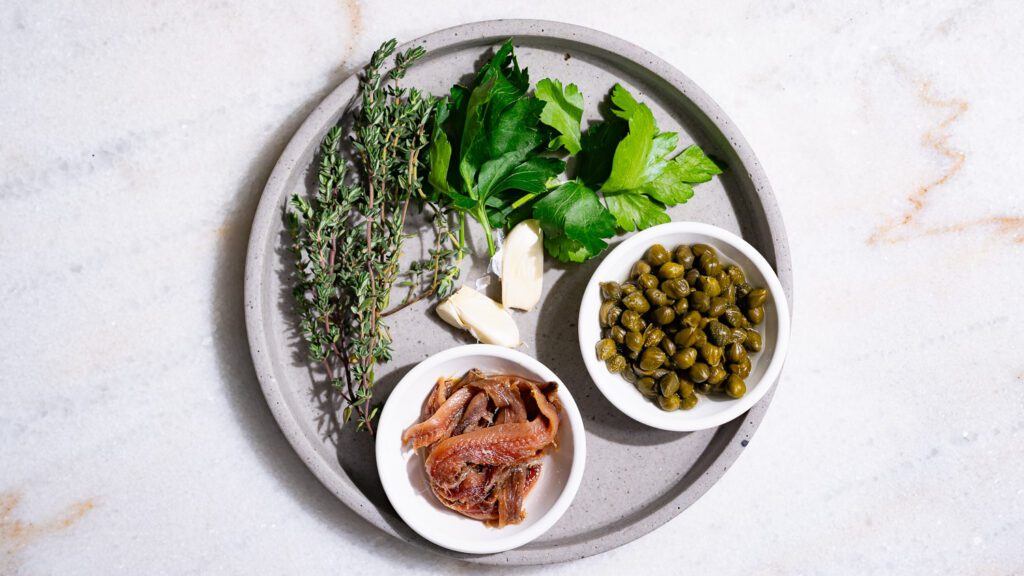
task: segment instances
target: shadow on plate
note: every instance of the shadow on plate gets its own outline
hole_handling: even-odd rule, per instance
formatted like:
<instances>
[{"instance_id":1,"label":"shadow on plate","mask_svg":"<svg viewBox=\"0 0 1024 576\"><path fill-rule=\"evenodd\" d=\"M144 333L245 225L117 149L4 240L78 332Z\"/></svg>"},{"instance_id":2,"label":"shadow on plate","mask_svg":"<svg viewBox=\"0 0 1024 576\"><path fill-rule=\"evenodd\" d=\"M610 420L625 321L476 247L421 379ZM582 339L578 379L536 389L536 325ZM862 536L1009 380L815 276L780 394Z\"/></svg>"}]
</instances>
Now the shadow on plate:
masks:
<instances>
[{"instance_id":1,"label":"shadow on plate","mask_svg":"<svg viewBox=\"0 0 1024 576\"><path fill-rule=\"evenodd\" d=\"M537 358L557 374L571 390L582 415L587 431L613 443L641 446L651 446L675 441L688 434L654 429L628 417L606 399L590 378L581 356L577 326L580 303L588 281L599 263L599 258L580 264L570 264L568 273L562 274L550 290L540 309L535 338ZM564 266L549 260L547 266L560 268Z\"/></svg>"}]
</instances>

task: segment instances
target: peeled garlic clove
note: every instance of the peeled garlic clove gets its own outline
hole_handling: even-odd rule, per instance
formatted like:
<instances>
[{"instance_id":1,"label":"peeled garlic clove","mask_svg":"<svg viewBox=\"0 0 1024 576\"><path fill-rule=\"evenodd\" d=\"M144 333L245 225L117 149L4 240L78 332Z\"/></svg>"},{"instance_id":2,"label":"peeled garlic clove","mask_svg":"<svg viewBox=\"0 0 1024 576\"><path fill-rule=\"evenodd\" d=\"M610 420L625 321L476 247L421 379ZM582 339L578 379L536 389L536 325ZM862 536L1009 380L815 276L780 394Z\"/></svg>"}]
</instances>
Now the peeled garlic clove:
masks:
<instances>
[{"instance_id":1,"label":"peeled garlic clove","mask_svg":"<svg viewBox=\"0 0 1024 576\"><path fill-rule=\"evenodd\" d=\"M450 297L437 305L435 309L439 316L447 323L457 328L463 329L467 329L466 325L462 322L457 309L452 302L452 298Z\"/></svg>"},{"instance_id":2,"label":"peeled garlic clove","mask_svg":"<svg viewBox=\"0 0 1024 576\"><path fill-rule=\"evenodd\" d=\"M540 301L543 285L543 233L537 220L531 219L523 221L513 228L503 245L502 272L502 303L507 308L513 308L529 311Z\"/></svg>"},{"instance_id":3,"label":"peeled garlic clove","mask_svg":"<svg viewBox=\"0 0 1024 576\"><path fill-rule=\"evenodd\" d=\"M446 322L455 327L467 330L481 342L514 348L520 344L519 332L514 320L508 312L498 303L473 289L464 286L436 307L437 314Z\"/></svg>"}]
</instances>

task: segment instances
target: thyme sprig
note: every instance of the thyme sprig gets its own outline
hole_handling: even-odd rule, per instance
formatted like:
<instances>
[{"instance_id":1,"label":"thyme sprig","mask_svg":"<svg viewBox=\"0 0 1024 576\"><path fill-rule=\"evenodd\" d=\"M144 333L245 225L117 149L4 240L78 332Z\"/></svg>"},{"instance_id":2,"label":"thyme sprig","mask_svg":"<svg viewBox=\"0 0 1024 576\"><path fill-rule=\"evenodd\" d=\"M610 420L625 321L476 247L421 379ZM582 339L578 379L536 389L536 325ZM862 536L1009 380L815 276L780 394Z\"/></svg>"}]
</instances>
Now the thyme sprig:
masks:
<instances>
[{"instance_id":1,"label":"thyme sprig","mask_svg":"<svg viewBox=\"0 0 1024 576\"><path fill-rule=\"evenodd\" d=\"M310 359L321 366L328 380L344 399L343 423L357 416L357 428L373 432L373 423L380 406L372 402L375 364L391 360L392 335L382 318L434 293L444 296L451 292L458 274L458 260L446 205L428 199L421 189L425 170L422 153L429 142L429 128L438 100L414 88L405 89L398 84L412 65L426 54L420 46L395 55L393 68L383 73L382 69L395 50L395 40L384 43L374 54L360 76L359 107L355 112L351 138L338 126L331 128L321 144L317 191L311 201L298 194L292 196L286 218L299 275L293 293ZM399 261L410 205L430 213L436 240L427 260L414 263L407 273L417 279L418 294L412 292L401 304L389 310L391 290L401 272Z\"/></svg>"}]
</instances>

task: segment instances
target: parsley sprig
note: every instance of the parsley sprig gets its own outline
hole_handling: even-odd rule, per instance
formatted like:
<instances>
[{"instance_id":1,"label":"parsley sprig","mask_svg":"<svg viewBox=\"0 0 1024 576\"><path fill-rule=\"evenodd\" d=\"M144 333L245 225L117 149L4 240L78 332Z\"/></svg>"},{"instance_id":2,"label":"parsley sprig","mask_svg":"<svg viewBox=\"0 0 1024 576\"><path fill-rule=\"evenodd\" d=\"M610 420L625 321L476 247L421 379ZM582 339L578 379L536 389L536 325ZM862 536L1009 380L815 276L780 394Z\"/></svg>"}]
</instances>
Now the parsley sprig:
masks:
<instances>
[{"instance_id":1,"label":"parsley sprig","mask_svg":"<svg viewBox=\"0 0 1024 576\"><path fill-rule=\"evenodd\" d=\"M469 86L455 85L439 105L430 151L430 181L436 198L452 203L463 221L467 214L482 225L490 254L495 255L494 229L513 226L524 218L537 218L545 232L545 247L550 255L565 262L581 262L602 252L617 233L642 229L670 221L666 209L685 202L693 196L693 187L722 172L695 144L678 153L678 133L660 131L650 108L617 83L610 92L611 116L581 132L584 99L577 86L549 78L539 81L531 95L528 71L520 67L511 40L504 43L478 72ZM576 169L567 181L558 179L567 166L562 157L577 155Z\"/></svg>"}]
</instances>

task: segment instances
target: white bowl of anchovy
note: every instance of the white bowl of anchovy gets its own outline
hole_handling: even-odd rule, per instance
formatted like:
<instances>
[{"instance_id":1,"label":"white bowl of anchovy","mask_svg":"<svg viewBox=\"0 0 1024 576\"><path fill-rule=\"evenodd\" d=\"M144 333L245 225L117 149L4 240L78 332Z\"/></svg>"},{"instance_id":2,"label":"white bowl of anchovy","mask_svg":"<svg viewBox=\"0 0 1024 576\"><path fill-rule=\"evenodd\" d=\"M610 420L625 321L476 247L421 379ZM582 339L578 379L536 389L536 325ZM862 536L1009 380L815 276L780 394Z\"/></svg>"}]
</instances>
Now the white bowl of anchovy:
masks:
<instances>
[{"instance_id":1,"label":"white bowl of anchovy","mask_svg":"<svg viewBox=\"0 0 1024 576\"><path fill-rule=\"evenodd\" d=\"M522 546L542 536L566 511L576 495L582 479L586 455L586 441L582 418L572 395L555 373L535 359L519 351L493 345L473 344L451 348L425 359L404 376L391 394L381 414L375 444L378 471L385 493L398 514L413 530L432 543L458 552L481 554L502 552ZM432 490L425 466L424 449L414 450L403 437L404 433L422 420L427 401L439 379L457 379L473 370L489 374L513 375L540 382L554 383L560 405L558 430L554 435L554 446L541 457L538 477L521 502L525 517L518 523L494 527L445 507Z\"/></svg>"}]
</instances>

